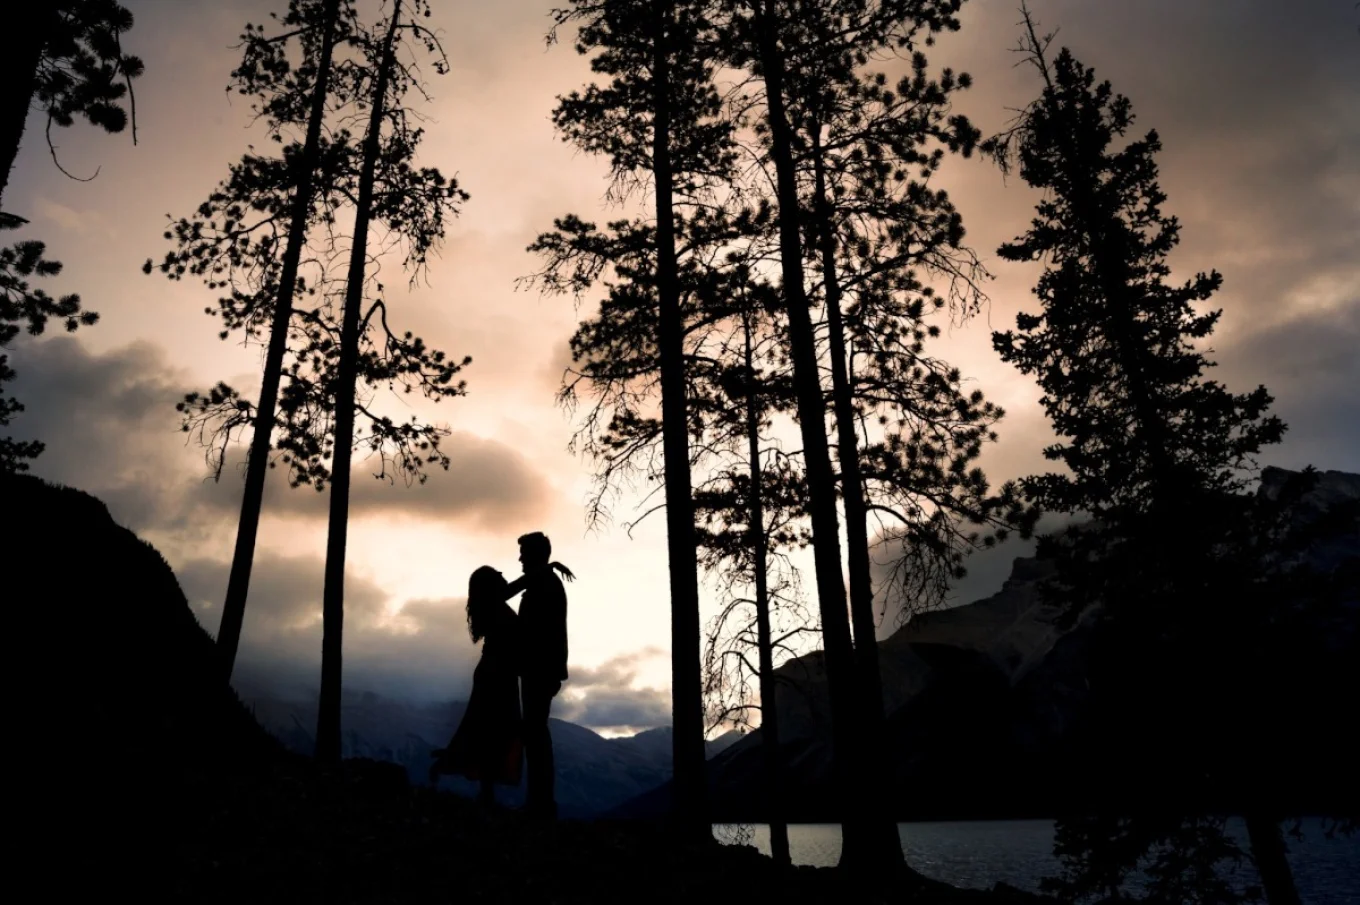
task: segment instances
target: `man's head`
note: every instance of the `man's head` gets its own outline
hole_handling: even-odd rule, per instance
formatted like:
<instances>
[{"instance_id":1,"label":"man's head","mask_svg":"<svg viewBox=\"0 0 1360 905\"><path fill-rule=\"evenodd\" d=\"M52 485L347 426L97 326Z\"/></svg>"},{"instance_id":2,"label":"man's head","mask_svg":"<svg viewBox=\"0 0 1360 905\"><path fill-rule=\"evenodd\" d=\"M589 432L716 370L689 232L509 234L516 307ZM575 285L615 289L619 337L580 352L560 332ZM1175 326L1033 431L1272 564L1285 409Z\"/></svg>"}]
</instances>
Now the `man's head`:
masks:
<instances>
[{"instance_id":1,"label":"man's head","mask_svg":"<svg viewBox=\"0 0 1360 905\"><path fill-rule=\"evenodd\" d=\"M519 561L526 572L530 570L547 566L551 556L551 545L547 536L541 532L533 532L517 538L520 548Z\"/></svg>"}]
</instances>

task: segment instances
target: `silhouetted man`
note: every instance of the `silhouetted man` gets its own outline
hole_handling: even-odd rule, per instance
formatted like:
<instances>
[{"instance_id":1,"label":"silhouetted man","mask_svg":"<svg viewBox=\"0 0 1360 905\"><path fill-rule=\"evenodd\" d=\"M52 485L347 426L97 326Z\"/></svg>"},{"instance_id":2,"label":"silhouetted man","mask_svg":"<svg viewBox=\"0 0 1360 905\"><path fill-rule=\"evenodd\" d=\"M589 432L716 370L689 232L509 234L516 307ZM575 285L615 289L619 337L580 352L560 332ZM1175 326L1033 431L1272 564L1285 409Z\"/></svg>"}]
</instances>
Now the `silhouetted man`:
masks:
<instances>
[{"instance_id":1,"label":"silhouetted man","mask_svg":"<svg viewBox=\"0 0 1360 905\"><path fill-rule=\"evenodd\" d=\"M550 566L551 546L549 539L539 531L519 537L520 555L526 586L519 610L519 625L521 648L521 691L524 747L527 764L526 810L534 815L556 817L554 758L548 722L552 700L567 677L566 594L561 581Z\"/></svg>"}]
</instances>

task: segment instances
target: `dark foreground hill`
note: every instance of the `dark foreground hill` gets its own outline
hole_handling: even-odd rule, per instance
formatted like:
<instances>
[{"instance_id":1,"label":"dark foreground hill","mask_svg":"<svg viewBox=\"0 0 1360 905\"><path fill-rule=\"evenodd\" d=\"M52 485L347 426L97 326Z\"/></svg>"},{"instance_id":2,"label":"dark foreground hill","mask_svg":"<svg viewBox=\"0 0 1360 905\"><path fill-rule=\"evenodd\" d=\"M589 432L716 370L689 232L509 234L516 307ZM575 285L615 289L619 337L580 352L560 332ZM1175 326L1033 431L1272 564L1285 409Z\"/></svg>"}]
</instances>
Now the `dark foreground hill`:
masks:
<instances>
[{"instance_id":1,"label":"dark foreground hill","mask_svg":"<svg viewBox=\"0 0 1360 905\"><path fill-rule=\"evenodd\" d=\"M965 892L903 872L866 887L832 870L805 868L782 874L753 850L680 839L661 825L652 823L534 822L507 811L483 816L462 798L411 787L402 767L355 759L329 771L287 751L261 728L230 690L214 681L213 643L195 620L169 567L156 551L113 521L102 503L83 493L26 477L0 476L0 501L6 521L4 593L9 629L11 707L7 767L8 885L49 900L223 903L506 903L695 902L721 895L747 901L824 902L1026 902L1035 898L1012 890Z\"/></svg>"},{"instance_id":2,"label":"dark foreground hill","mask_svg":"<svg viewBox=\"0 0 1360 905\"><path fill-rule=\"evenodd\" d=\"M193 615L169 565L155 549L115 523L103 503L85 493L24 476L0 476L5 528L3 581L11 651L28 667L9 719L20 719L26 737L43 739L44 747L72 753L86 769L165 760L187 754L207 769L238 769L268 765L287 757L282 746L256 723L231 689L216 680L214 642Z\"/></svg>"},{"instance_id":3,"label":"dark foreground hill","mask_svg":"<svg viewBox=\"0 0 1360 905\"><path fill-rule=\"evenodd\" d=\"M156 855L155 889L186 902L446 903L485 902L569 905L706 902L718 897L736 901L806 903L960 903L1033 905L1046 900L1002 885L991 891L959 890L906 871L868 883L846 877L833 869L802 867L782 872L752 848L722 846L713 841L683 841L662 824L653 822L531 821L511 812L480 813L464 798L406 786L401 771L386 763L348 760L342 770L301 774L288 771L233 788L205 782L181 787L183 801L194 802L187 823L196 829ZM199 816L205 802L211 804L214 818L205 824Z\"/></svg>"}]
</instances>

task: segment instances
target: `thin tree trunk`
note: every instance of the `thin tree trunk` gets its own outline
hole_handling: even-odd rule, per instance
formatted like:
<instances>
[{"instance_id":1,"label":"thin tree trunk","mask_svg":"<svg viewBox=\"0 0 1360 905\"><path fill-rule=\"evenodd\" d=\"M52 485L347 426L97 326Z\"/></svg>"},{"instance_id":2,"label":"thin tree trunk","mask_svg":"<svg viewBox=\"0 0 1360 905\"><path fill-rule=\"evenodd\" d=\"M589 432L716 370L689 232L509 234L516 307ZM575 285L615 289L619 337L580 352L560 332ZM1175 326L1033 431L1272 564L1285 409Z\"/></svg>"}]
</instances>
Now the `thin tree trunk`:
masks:
<instances>
[{"instance_id":1,"label":"thin tree trunk","mask_svg":"<svg viewBox=\"0 0 1360 905\"><path fill-rule=\"evenodd\" d=\"M772 857L776 865L791 866L791 857L785 808L778 711L775 686L767 568L767 541L764 523L762 493L763 486L759 444L759 420L751 324L749 311L744 317L746 375L746 418L750 479L749 504L749 524L755 571L762 748L765 769L766 817L770 827Z\"/></svg>"},{"instance_id":2,"label":"thin tree trunk","mask_svg":"<svg viewBox=\"0 0 1360 905\"><path fill-rule=\"evenodd\" d=\"M50 32L58 14L50 4L43 4L40 8L18 16L10 37L5 40L3 72L6 87L0 98L0 203L3 198L21 143L33 95L37 87L37 74Z\"/></svg>"},{"instance_id":3,"label":"thin tree trunk","mask_svg":"<svg viewBox=\"0 0 1360 905\"><path fill-rule=\"evenodd\" d=\"M290 222L256 413L255 429L248 457L246 479L231 570L217 640L224 682L230 680L239 645L251 575L275 414L300 259L305 240L319 158L320 138L331 74L336 25L339 18L340 0L328 0L324 10L324 35L321 47L307 130L290 217Z\"/></svg>"},{"instance_id":4,"label":"thin tree trunk","mask_svg":"<svg viewBox=\"0 0 1360 905\"><path fill-rule=\"evenodd\" d=\"M689 456L687 405L683 352L684 327L680 307L674 227L673 177L670 153L671 116L667 32L673 18L672 0L655 0L654 81L655 112L653 146L657 227L657 276L659 303L658 343L662 400L662 431L668 551L672 617L673 781L673 815L683 833L699 838L712 837L707 818L706 767L701 673L701 628L699 612L697 564Z\"/></svg>"},{"instance_id":5,"label":"thin tree trunk","mask_svg":"<svg viewBox=\"0 0 1360 905\"><path fill-rule=\"evenodd\" d=\"M864 485L860 465L859 444L847 362L845 332L841 308L842 295L837 276L836 247L832 215L826 192L824 162L821 155L819 125L815 126L812 138L815 179L816 217L825 286L833 404L837 429L842 498L845 510L850 606L866 759L871 764L887 764L886 728L875 618ZM865 800L866 820L872 823L869 839L875 864L902 865L904 857L896 827L884 796L870 796Z\"/></svg>"},{"instance_id":6,"label":"thin tree trunk","mask_svg":"<svg viewBox=\"0 0 1360 905\"><path fill-rule=\"evenodd\" d=\"M1259 814L1248 814L1245 819L1252 856L1261 879L1261 883L1269 905L1300 905L1300 899L1287 858L1287 851L1279 821Z\"/></svg>"},{"instance_id":7,"label":"thin tree trunk","mask_svg":"<svg viewBox=\"0 0 1360 905\"><path fill-rule=\"evenodd\" d=\"M789 341L808 488L807 511L811 521L815 569L831 715L834 778L846 810L842 820L842 867L873 867L863 803L873 791L870 778L880 772L883 765L867 764L858 736L854 663L841 563L834 480L825 425L825 409L814 333L804 285L799 203L789 125L783 99L784 63L775 30L775 13L769 0L757 4L759 50L766 87L772 158L776 168L782 280L789 325Z\"/></svg>"},{"instance_id":8,"label":"thin tree trunk","mask_svg":"<svg viewBox=\"0 0 1360 905\"><path fill-rule=\"evenodd\" d=\"M341 735L342 646L344 611L344 579L359 350L359 328L367 261L367 238L390 72L394 62L394 46L403 0L395 0L371 103L371 114L365 139L343 313L335 402L335 431L323 596L323 630L321 679L315 757L323 763L339 763L342 754Z\"/></svg>"}]
</instances>

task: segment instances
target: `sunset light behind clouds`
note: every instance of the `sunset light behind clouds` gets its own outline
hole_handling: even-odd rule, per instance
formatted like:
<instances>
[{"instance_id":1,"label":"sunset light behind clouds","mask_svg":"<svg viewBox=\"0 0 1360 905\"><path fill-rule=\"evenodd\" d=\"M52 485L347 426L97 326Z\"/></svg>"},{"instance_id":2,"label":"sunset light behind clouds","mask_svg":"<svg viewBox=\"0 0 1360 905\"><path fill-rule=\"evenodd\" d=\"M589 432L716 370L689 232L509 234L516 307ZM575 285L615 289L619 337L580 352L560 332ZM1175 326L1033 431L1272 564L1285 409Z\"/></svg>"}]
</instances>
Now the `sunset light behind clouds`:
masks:
<instances>
[{"instance_id":1,"label":"sunset light behind clouds","mask_svg":"<svg viewBox=\"0 0 1360 905\"><path fill-rule=\"evenodd\" d=\"M553 134L553 99L587 82L590 67L566 42L547 47L548 2L510 0L492 4L435 0L435 18L453 69L431 80L422 162L457 178L470 197L423 281L407 290L395 257L383 269L394 325L457 357L470 355L467 396L437 404L382 398L386 412L416 411L450 427L451 468L417 487L355 482L349 545L346 684L434 700L455 697L468 687L475 655L462 617L469 573L484 563L515 577L518 534L542 529L579 579L568 587L572 678L554 714L611 733L669 723L670 633L664 519L655 514L628 536L643 490L622 501L607 529L587 533L583 518L591 465L567 451L574 420L555 403L570 335L587 308L514 285L540 265L524 248L566 212L602 223L620 213L606 205L607 163L580 154ZM1211 344L1220 380L1239 393L1265 383L1290 431L1261 463L1360 472L1360 37L1352 2L1227 2L1033 0L1040 23L1135 104L1137 132L1159 131L1165 210L1181 218L1183 243L1172 256L1175 280L1217 268L1226 279L1213 303L1225 310ZM239 450L217 485L208 480L201 449L179 432L175 402L222 379L251 397L258 389L260 348L217 340L218 323L202 314L215 295L198 283L142 274L142 262L165 254L164 217L188 215L263 130L250 125L246 99L224 93L243 25L261 21L282 2L124 0L138 20L126 43L147 65L136 85L138 143L81 125L52 132L64 168L92 182L72 182L53 166L36 119L31 119L5 205L31 220L17 237L42 239L65 268L48 291L78 293L101 321L70 338L55 332L14 342L15 395L29 407L12 432L49 444L33 473L89 491L108 503L114 516L165 553L205 627L217 630L240 497ZM1036 308L1029 290L1039 270L1000 262L994 250L1027 228L1037 195L978 157L949 161L943 174L975 248L993 274L988 308L932 347L1008 413L982 463L994 484L1043 468L1042 447L1051 440L1034 385L993 353L989 331L1011 327L1017 311ZM241 650L242 671L254 680L315 688L319 672L321 568L325 539L325 496L287 488L281 468L271 475ZM957 105L988 135L1039 92L1031 70L1015 67L1016 2L971 0L960 31L927 50L934 72L948 65L975 78ZM980 559L958 602L992 593L1021 546L1011 543Z\"/></svg>"}]
</instances>

